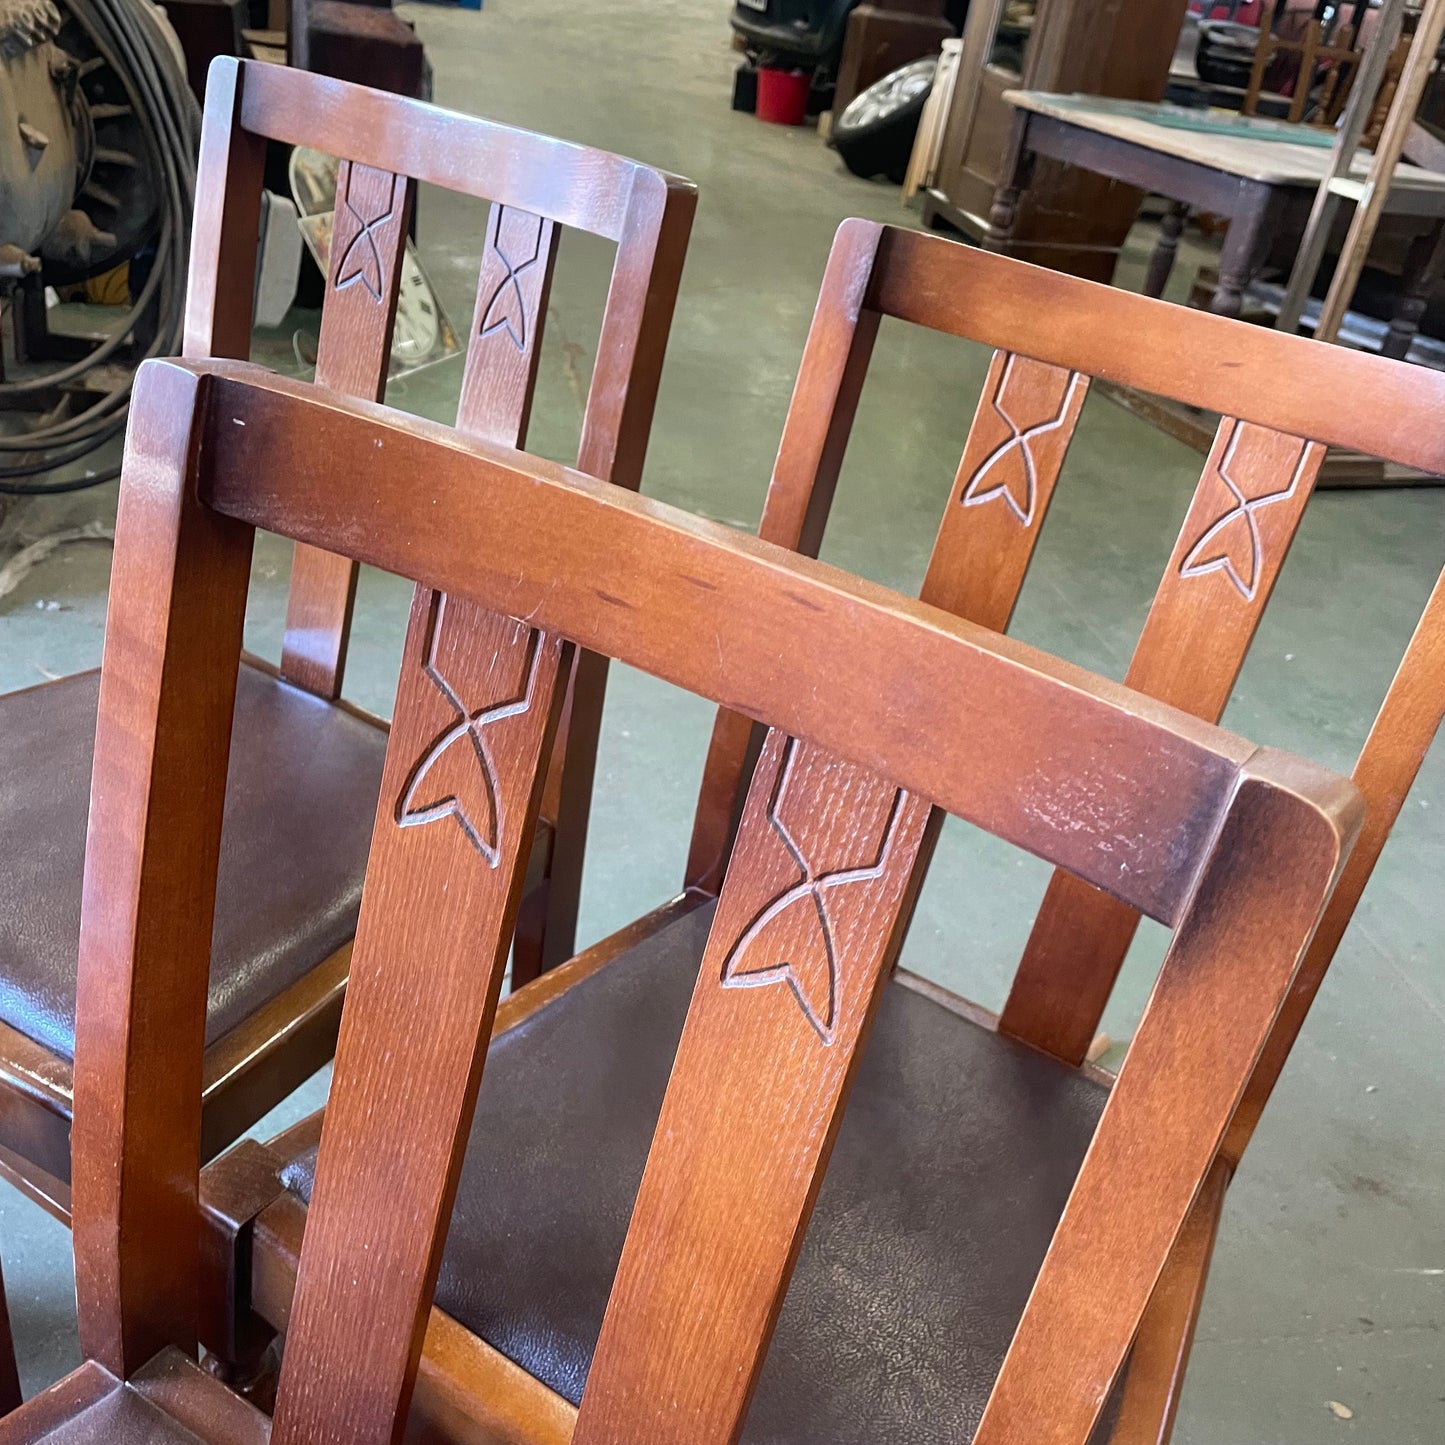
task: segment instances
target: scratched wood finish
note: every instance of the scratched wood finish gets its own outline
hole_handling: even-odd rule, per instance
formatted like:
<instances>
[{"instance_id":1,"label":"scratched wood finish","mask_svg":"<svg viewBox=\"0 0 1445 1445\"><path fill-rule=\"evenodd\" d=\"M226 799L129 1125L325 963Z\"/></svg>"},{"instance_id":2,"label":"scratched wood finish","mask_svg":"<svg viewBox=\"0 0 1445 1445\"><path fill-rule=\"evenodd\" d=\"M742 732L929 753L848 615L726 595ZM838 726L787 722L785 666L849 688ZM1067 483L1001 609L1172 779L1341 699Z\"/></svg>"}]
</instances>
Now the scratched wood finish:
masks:
<instances>
[{"instance_id":1,"label":"scratched wood finish","mask_svg":"<svg viewBox=\"0 0 1445 1445\"><path fill-rule=\"evenodd\" d=\"M324 297L316 369L317 383L353 395L379 401L384 395L391 341L414 188L408 177L343 160L339 168L327 283ZM282 651L282 671L286 677L322 697L335 698L340 692L358 572L353 561L313 547L298 546L294 554Z\"/></svg>"},{"instance_id":2,"label":"scratched wood finish","mask_svg":"<svg viewBox=\"0 0 1445 1445\"><path fill-rule=\"evenodd\" d=\"M1200 1186L1211 1167L1239 1097L1274 1022L1360 819L1358 808L1345 835L1300 803L1290 784L1293 762L1263 751L1245 767L1238 793L1159 975L979 1425L973 1445L996 1445L1025 1440L1041 1445L1082 1445L1093 1428Z\"/></svg>"},{"instance_id":3,"label":"scratched wood finish","mask_svg":"<svg viewBox=\"0 0 1445 1445\"><path fill-rule=\"evenodd\" d=\"M1221 716L1315 483L1326 450L1322 445L1225 417L1221 424L1125 677L1126 685L1213 722ZM1084 1060L1136 930L1137 915L1110 896L1064 873L1052 877L999 1022L1003 1030L1076 1065Z\"/></svg>"},{"instance_id":4,"label":"scratched wood finish","mask_svg":"<svg viewBox=\"0 0 1445 1445\"><path fill-rule=\"evenodd\" d=\"M921 595L933 604L991 628L1004 629L1020 588L1086 394L1088 377L1000 350L991 365L968 436ZM879 290L876 270L888 262L879 247L883 229L845 221L830 253L759 527L761 538L815 557L819 550L882 314L869 300ZM684 884L716 891L721 880L751 759L752 725L724 708L715 720L694 826Z\"/></svg>"},{"instance_id":5,"label":"scratched wood finish","mask_svg":"<svg viewBox=\"0 0 1445 1445\"><path fill-rule=\"evenodd\" d=\"M1237 755L1206 725L1163 708L1157 728L1135 738L1142 706L1132 692L1099 688L1086 672L927 606L757 540L719 551L724 529L553 464L519 456L421 419L405 419L237 363L186 363L207 372L214 393L205 420L205 448L212 463L199 485L216 508L301 540L319 539L344 526L358 558L553 630L565 629L573 640L815 741L853 762L875 766L886 756L891 780L1006 838L1034 848L1040 831L1030 809L1087 787L1097 805L1043 849L1156 918L1174 922L1193 877L1189 850L1161 854L1143 841L1163 830L1186 837L1224 805ZM377 489L363 518L352 507L353 488L392 468L412 479L411 495ZM801 626L818 646L783 669L777 659ZM749 599L750 630L741 637L726 599L734 585ZM1037 709L1040 735L1020 738L1009 708ZM425 500L424 545L405 545L411 512ZM958 738L957 751L944 756L927 733L935 720ZM886 699L886 707L835 708L824 703L847 696ZM919 717L918 732L899 738L892 719L899 711ZM1078 678L1081 691L1059 693L1036 678ZM697 647L696 637L727 637L723 647ZM347 441L367 428L369 454ZM1008 688L1008 708L995 705L994 688ZM666 597L666 623L658 621L658 597ZM645 553L654 565L645 572L633 560ZM1015 759L1016 773L1000 769L1003 756ZM1066 714L1070 726L1045 738ZM502 556L527 560L506 570Z\"/></svg>"},{"instance_id":6,"label":"scratched wood finish","mask_svg":"<svg viewBox=\"0 0 1445 1445\"><path fill-rule=\"evenodd\" d=\"M408 1405L490 1028L498 997L540 795L541 764L555 717L561 640L457 598L419 588L413 604L336 1061L272 1431L274 1445L382 1445L394 1438Z\"/></svg>"},{"instance_id":7,"label":"scratched wood finish","mask_svg":"<svg viewBox=\"0 0 1445 1445\"><path fill-rule=\"evenodd\" d=\"M735 1438L745 1415L844 1106L858 1054L893 956L897 924L930 806L884 785L867 771L773 732L765 745L749 795L734 861L728 870L582 1402L574 1445L651 1441L667 1445Z\"/></svg>"}]
</instances>

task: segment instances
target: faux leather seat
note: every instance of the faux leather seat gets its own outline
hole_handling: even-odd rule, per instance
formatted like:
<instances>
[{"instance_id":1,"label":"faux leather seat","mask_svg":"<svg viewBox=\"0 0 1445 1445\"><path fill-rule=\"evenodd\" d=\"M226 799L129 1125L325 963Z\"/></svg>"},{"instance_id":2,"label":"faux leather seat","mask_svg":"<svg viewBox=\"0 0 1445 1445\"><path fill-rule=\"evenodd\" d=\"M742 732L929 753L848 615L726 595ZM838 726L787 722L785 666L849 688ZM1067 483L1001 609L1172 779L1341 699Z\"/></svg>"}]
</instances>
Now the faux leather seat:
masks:
<instances>
[{"instance_id":1,"label":"faux leather seat","mask_svg":"<svg viewBox=\"0 0 1445 1445\"><path fill-rule=\"evenodd\" d=\"M386 743L385 732L252 666L241 667L219 876L207 1034L212 1043L329 956L354 934ZM0 698L0 1019L67 1060L73 1059L77 950L99 674L91 672Z\"/></svg>"},{"instance_id":2,"label":"faux leather seat","mask_svg":"<svg viewBox=\"0 0 1445 1445\"><path fill-rule=\"evenodd\" d=\"M959 1445L971 1438L1107 1095L1099 1085L1041 1054L977 1026L901 983L885 994L745 1430L746 1445L903 1445ZM580 1398L711 919L711 906L684 917L493 1042L435 1299L439 1306L574 1403ZM289 1163L287 1186L309 1198L315 1155L312 1150Z\"/></svg>"}]
</instances>

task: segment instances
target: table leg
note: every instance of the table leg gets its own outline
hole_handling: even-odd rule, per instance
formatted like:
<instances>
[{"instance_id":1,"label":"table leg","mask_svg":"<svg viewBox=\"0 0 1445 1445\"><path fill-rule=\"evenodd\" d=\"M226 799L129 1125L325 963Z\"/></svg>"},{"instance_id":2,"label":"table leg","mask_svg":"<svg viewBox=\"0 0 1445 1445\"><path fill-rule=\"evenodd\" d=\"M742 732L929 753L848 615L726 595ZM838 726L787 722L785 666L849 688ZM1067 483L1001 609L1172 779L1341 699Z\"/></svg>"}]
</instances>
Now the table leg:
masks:
<instances>
[{"instance_id":1,"label":"table leg","mask_svg":"<svg viewBox=\"0 0 1445 1445\"><path fill-rule=\"evenodd\" d=\"M1173 268L1179 242L1190 208L1185 202L1172 201L1162 219L1158 238L1150 258L1143 289L1145 295L1157 298L1162 296Z\"/></svg>"},{"instance_id":2,"label":"table leg","mask_svg":"<svg viewBox=\"0 0 1445 1445\"><path fill-rule=\"evenodd\" d=\"M1388 330L1381 347L1382 356L1404 360L1417 333L1431 295L1445 270L1445 219L1428 232L1417 238L1409 248L1402 278L1400 297L1391 316Z\"/></svg>"},{"instance_id":3,"label":"table leg","mask_svg":"<svg viewBox=\"0 0 1445 1445\"><path fill-rule=\"evenodd\" d=\"M1019 110L1014 116L1013 127L1001 182L996 190L982 244L984 249L995 252L1007 252L1016 225L1021 197L1031 182L1035 159L1028 140L1028 114Z\"/></svg>"},{"instance_id":4,"label":"table leg","mask_svg":"<svg viewBox=\"0 0 1445 1445\"><path fill-rule=\"evenodd\" d=\"M1241 186L1241 204L1231 217L1222 247L1218 271L1218 283L1210 309L1221 316L1238 317L1242 309L1243 293L1262 263L1274 230L1275 212L1273 188L1263 184L1245 183Z\"/></svg>"}]
</instances>

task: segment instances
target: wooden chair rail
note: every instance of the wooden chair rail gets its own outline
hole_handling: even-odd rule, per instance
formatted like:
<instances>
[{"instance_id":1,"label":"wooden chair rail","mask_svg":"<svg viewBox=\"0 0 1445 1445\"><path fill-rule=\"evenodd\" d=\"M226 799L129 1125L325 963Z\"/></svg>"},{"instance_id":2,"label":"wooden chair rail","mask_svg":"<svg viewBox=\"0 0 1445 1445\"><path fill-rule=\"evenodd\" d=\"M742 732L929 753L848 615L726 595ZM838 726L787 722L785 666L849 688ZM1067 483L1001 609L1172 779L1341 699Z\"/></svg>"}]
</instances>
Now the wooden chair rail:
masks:
<instances>
[{"instance_id":1,"label":"wooden chair rail","mask_svg":"<svg viewBox=\"0 0 1445 1445\"><path fill-rule=\"evenodd\" d=\"M866 304L873 310L1064 368L1300 437L1433 472L1445 473L1445 435L1437 428L1399 426L1399 415L1445 406L1445 374L1336 347L1323 351L1301 338L1111 288L1087 285L1071 277L982 251L970 251L966 279L945 238L848 219L840 230L876 234L880 261ZM1348 395L1350 406L1335 404Z\"/></svg>"},{"instance_id":2,"label":"wooden chair rail","mask_svg":"<svg viewBox=\"0 0 1445 1445\"><path fill-rule=\"evenodd\" d=\"M549 463L461 439L448 429L321 393L252 368L225 363L152 366L147 382L186 407L191 385L210 380L203 421L201 496L222 514L302 540L341 535L357 557L550 629L753 716L773 715L777 724L870 767L885 767L895 782L1024 846L1039 846L1028 816L1054 788L1088 788L1097 805L1089 825L1049 842L1063 865L1161 921L1175 922L1198 865L1206 819L1220 817L1250 748L1167 707L1151 712L1139 698L1023 646L835 570ZM999 773L1011 711L1045 691L1032 680L1040 673L1069 682L1069 729L1012 770ZM372 463L424 480L437 522L421 540L400 541L400 517L413 502L366 483ZM921 720L917 745L898 745L888 718L838 707L848 696L889 697ZM817 646L783 677L775 659L791 628L806 628ZM1160 866L1143 859L1139 841L1151 833L1178 837L1182 847ZM665 623L650 602L678 576L689 584ZM933 720L963 740L946 759L924 738ZM729 621L744 606L759 625L745 644ZM1120 774L1106 761L1127 732L1132 753ZM632 559L652 549L656 575L639 574ZM697 636L728 637L717 649L692 645ZM1328 773L1319 773L1322 798L1333 795ZM1015 793L1014 779L1027 779L1031 795ZM526 579L556 573L551 587ZM355 457L354 468L335 465L341 454Z\"/></svg>"}]
</instances>

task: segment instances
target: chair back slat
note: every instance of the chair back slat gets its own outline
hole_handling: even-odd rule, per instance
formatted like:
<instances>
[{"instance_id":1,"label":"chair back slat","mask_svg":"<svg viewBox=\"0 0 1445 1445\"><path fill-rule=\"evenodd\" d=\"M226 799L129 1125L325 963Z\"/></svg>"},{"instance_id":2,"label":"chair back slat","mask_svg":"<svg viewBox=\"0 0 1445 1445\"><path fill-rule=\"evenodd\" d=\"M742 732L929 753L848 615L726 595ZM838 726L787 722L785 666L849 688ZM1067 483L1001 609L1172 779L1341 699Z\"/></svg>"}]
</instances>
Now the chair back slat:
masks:
<instances>
[{"instance_id":1,"label":"chair back slat","mask_svg":"<svg viewBox=\"0 0 1445 1445\"><path fill-rule=\"evenodd\" d=\"M339 168L316 369L317 383L359 398L378 401L385 395L391 340L415 186L405 176L343 160ZM357 578L356 563L314 548L298 546L293 560L281 663L283 676L325 698L339 697Z\"/></svg>"},{"instance_id":2,"label":"chair back slat","mask_svg":"<svg viewBox=\"0 0 1445 1445\"><path fill-rule=\"evenodd\" d=\"M557 713L561 640L467 602L418 588L411 615L336 1060L271 1437L277 1445L382 1445L393 1440L406 1411L506 958L540 794L540 766ZM356 1269L357 1259L387 1261L383 1269Z\"/></svg>"},{"instance_id":3,"label":"chair back slat","mask_svg":"<svg viewBox=\"0 0 1445 1445\"><path fill-rule=\"evenodd\" d=\"M839 1122L856 1061L893 954L894 934L930 806L889 786L867 770L774 731L768 735L747 799L738 844L724 884L580 1409L573 1445L731 1441L741 1427Z\"/></svg>"},{"instance_id":4,"label":"chair back slat","mask_svg":"<svg viewBox=\"0 0 1445 1445\"><path fill-rule=\"evenodd\" d=\"M979 624L1003 630L1018 595L1087 392L1088 377L1000 350L991 363L931 558L923 599ZM879 247L884 228L848 221L838 232L826 267L757 534L769 542L816 557L821 544L883 312L869 301L882 289L880 272L891 263ZM715 892L721 881L758 739L749 722L723 709L715 720L695 818L684 884Z\"/></svg>"},{"instance_id":5,"label":"chair back slat","mask_svg":"<svg viewBox=\"0 0 1445 1445\"><path fill-rule=\"evenodd\" d=\"M1221 423L1126 675L1127 686L1212 722L1221 716L1317 479L1326 449L1322 445L1226 417ZM1051 878L999 1023L1003 1030L1074 1064L1084 1060L1136 930L1138 914L1071 875L1058 872Z\"/></svg>"},{"instance_id":6,"label":"chair back slat","mask_svg":"<svg viewBox=\"0 0 1445 1445\"><path fill-rule=\"evenodd\" d=\"M923 598L983 626L1004 630L1013 610L1087 392L1088 377L1005 351L994 354L935 544Z\"/></svg>"},{"instance_id":7,"label":"chair back slat","mask_svg":"<svg viewBox=\"0 0 1445 1445\"><path fill-rule=\"evenodd\" d=\"M458 412L458 430L506 445L518 446L525 442L559 231L551 219L495 203L489 211Z\"/></svg>"}]
</instances>

